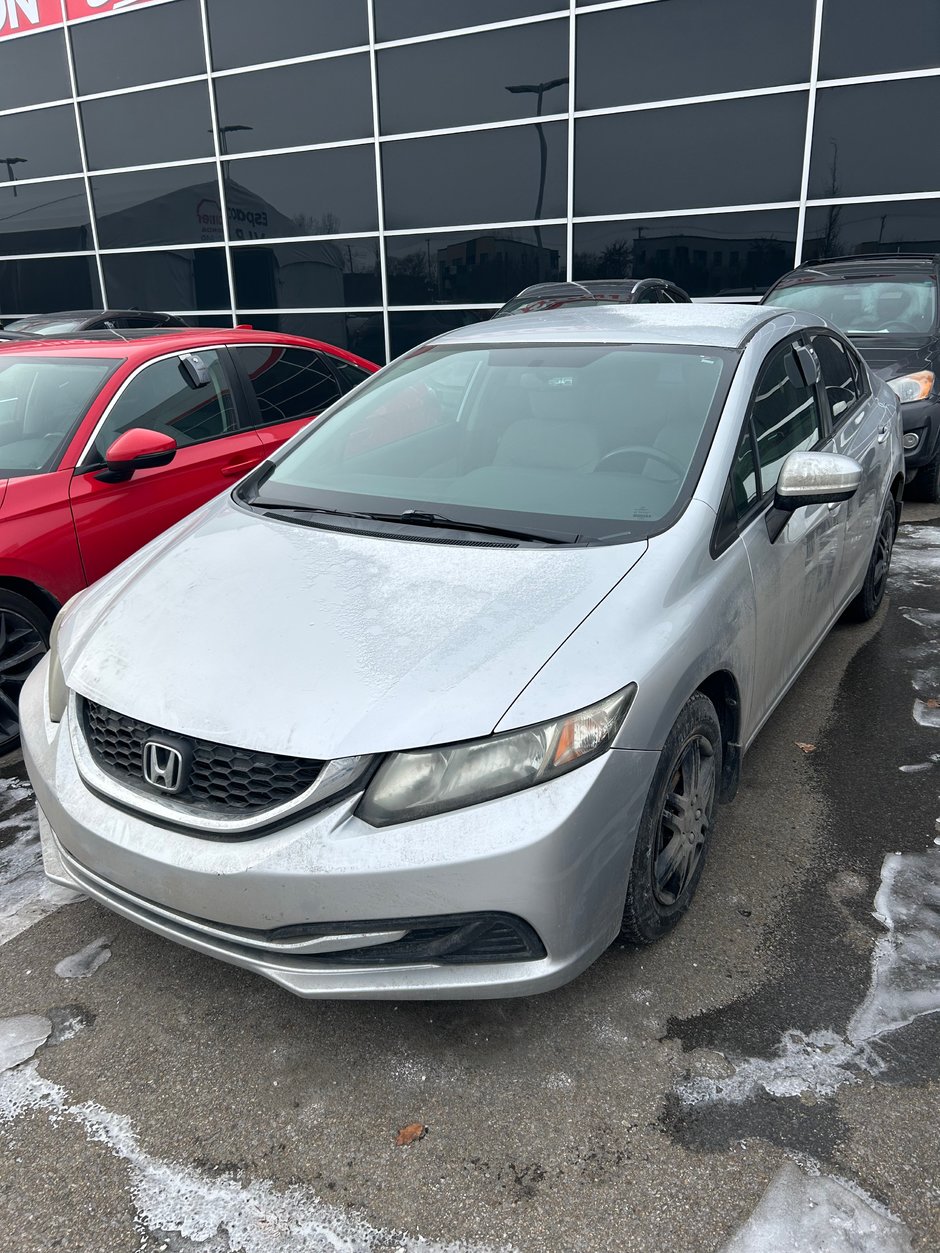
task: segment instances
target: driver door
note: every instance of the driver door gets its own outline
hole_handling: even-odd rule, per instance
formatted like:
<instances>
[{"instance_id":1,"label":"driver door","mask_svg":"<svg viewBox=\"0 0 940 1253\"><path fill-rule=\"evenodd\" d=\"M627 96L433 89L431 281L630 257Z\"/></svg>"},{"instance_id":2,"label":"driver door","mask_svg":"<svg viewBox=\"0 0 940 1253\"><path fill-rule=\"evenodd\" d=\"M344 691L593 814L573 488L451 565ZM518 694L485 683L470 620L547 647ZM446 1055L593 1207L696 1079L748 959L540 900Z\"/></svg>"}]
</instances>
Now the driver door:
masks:
<instances>
[{"instance_id":1,"label":"driver door","mask_svg":"<svg viewBox=\"0 0 940 1253\"><path fill-rule=\"evenodd\" d=\"M211 382L195 390L181 373L178 353L150 363L133 375L112 403L72 479L69 499L87 582L95 581L146 543L243 476L264 458L264 443L255 431L242 429L223 356L217 351L202 348L197 354L207 368ZM133 428L153 429L172 436L179 446L173 460L165 467L137 471L129 481L116 483L102 482L97 476L103 466L105 454L118 435Z\"/></svg>"}]
</instances>

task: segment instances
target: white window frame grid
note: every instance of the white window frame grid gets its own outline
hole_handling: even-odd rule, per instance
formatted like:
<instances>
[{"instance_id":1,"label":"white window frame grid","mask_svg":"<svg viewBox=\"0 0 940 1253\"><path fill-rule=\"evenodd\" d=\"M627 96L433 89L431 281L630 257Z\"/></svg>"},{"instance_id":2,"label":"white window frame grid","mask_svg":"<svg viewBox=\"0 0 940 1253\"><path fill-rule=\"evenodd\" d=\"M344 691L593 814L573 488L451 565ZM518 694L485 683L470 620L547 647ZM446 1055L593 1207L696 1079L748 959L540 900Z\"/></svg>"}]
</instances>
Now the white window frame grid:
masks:
<instances>
[{"instance_id":1,"label":"white window frame grid","mask_svg":"<svg viewBox=\"0 0 940 1253\"><path fill-rule=\"evenodd\" d=\"M818 78L824 0L815 0L810 73L805 81L580 110L575 108L578 18L597 12L664 2L669 0L608 0L580 6L573 0L542 13L389 40L375 39L375 0L367 0L369 43L226 69L212 69L208 0L198 0L207 72L92 93L78 93L71 27L126 16L109 12L66 21L64 0L60 0L66 55L71 96L0 111L0 118L71 105L78 133L80 168L68 173L16 180L17 187L71 181L82 183L90 216L92 249L8 254L0 253L0 262L79 257L93 258L105 308L109 305L104 258L145 253L224 249L232 305L214 310L166 310L187 318L229 318L233 325L253 315L382 315L386 354L390 356L389 314L432 311L491 311L503 302L389 304L386 239L540 227L563 227L566 238L565 278L572 279L574 228L582 224L793 210L797 213L793 265L802 261L807 210L814 207L940 200L940 190L810 198L808 193L816 99L819 89L940 77L940 66L824 79ZM672 207L637 212L585 215L574 214L575 123L578 119L794 93L806 95L807 105L799 198L774 202ZM222 213L222 240L107 248L99 245L91 179L154 170L204 166L215 167L221 205L225 203L223 165L265 156L277 156L370 145L374 155L378 215L377 230L283 236L250 241L231 240L227 211ZM568 109L529 117L385 134L380 131L377 56L383 50L532 25L561 21L568 22ZM404 141L538 125L553 122L567 122L566 217L387 228L384 220L383 145ZM229 154L221 153L214 81L284 67L362 55L369 57L373 133L368 136ZM377 241L382 305L248 309L238 304L234 271L234 249L360 239ZM214 151L205 157L100 169L89 168L81 108L85 101L114 98L193 83L207 84ZM49 33L47 29L7 35L3 42ZM176 0L151 0L146 9L169 4ZM19 311L0 311L0 317L27 316Z\"/></svg>"}]
</instances>

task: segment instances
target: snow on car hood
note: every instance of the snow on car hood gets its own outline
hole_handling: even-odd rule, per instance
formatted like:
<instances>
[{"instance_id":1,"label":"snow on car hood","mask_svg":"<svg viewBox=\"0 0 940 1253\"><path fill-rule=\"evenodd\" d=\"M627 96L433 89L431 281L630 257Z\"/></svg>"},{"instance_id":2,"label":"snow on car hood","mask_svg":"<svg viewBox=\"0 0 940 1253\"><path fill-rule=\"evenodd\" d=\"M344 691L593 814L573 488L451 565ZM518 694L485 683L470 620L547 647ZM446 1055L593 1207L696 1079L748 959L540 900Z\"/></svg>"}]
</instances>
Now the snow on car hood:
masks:
<instances>
[{"instance_id":1,"label":"snow on car hood","mask_svg":"<svg viewBox=\"0 0 940 1253\"><path fill-rule=\"evenodd\" d=\"M646 542L588 548L480 547L408 541L307 527L247 513L224 497L175 529L171 541L157 541L92 588L64 619L58 645L67 685L89 699L160 728L246 748L323 759L454 741L489 734L530 678L643 554Z\"/></svg>"}]
</instances>

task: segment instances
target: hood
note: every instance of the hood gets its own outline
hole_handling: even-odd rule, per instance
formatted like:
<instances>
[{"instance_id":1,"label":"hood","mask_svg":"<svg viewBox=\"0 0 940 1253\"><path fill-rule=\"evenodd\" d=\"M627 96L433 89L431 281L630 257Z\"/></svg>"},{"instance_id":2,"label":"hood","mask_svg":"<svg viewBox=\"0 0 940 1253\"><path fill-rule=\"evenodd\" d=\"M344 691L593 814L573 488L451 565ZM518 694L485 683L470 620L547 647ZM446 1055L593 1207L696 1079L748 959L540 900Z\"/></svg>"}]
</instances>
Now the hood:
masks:
<instances>
[{"instance_id":1,"label":"hood","mask_svg":"<svg viewBox=\"0 0 940 1253\"><path fill-rule=\"evenodd\" d=\"M864 337L849 338L874 373L887 380L922 370L935 368L934 340L922 339L914 341L887 343Z\"/></svg>"},{"instance_id":2,"label":"hood","mask_svg":"<svg viewBox=\"0 0 940 1253\"><path fill-rule=\"evenodd\" d=\"M536 672L642 555L647 542L589 548L486 547L382 538L302 526L243 512L226 497L176 529L170 542L158 541L89 591L63 623L58 645L67 685L91 700L161 728L251 749L322 759L416 747L488 735Z\"/></svg>"}]
</instances>

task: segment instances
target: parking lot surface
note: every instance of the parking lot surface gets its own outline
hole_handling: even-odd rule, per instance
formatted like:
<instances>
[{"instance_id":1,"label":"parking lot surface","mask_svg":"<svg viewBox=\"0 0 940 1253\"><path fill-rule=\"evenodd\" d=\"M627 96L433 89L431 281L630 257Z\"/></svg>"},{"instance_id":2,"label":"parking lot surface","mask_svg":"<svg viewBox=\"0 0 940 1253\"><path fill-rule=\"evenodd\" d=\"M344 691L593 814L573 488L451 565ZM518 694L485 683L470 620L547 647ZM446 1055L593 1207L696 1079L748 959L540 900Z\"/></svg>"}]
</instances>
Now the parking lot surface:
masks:
<instances>
[{"instance_id":1,"label":"parking lot surface","mask_svg":"<svg viewBox=\"0 0 940 1253\"><path fill-rule=\"evenodd\" d=\"M303 1003L264 981L161 940L95 905L43 889L35 826L20 758L0 765L0 1247L19 1253L184 1250L257 1253L437 1249L547 1253L712 1250L931 1250L940 1247L940 696L940 509L907 507L886 604L871 624L837 626L747 756L739 798L721 811L710 859L692 910L674 934L648 951L615 944L593 968L563 990L528 1000L460 1003ZM416 1122L427 1134L400 1148L395 1135Z\"/></svg>"}]
</instances>

